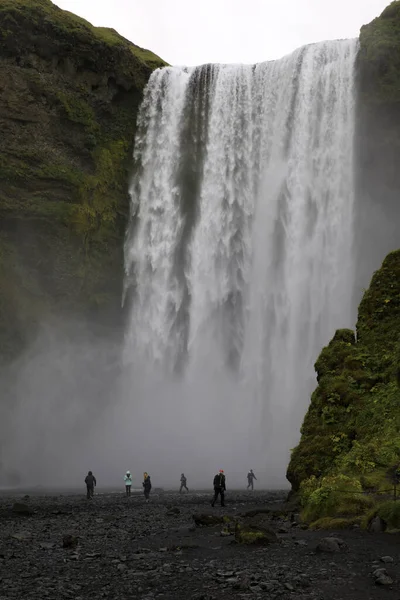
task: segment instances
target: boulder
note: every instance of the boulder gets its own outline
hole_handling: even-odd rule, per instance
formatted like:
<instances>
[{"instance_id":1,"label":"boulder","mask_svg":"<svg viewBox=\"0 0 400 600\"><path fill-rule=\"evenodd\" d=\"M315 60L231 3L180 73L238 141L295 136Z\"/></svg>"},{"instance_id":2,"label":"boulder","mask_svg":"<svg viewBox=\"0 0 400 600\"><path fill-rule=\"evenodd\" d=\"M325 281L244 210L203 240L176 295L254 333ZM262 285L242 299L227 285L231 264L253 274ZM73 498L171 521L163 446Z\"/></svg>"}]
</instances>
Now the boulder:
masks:
<instances>
[{"instance_id":1,"label":"boulder","mask_svg":"<svg viewBox=\"0 0 400 600\"><path fill-rule=\"evenodd\" d=\"M241 522L237 522L235 528L235 541L238 543L248 545L266 545L278 542L279 540L274 530L270 526L268 521L264 518L256 517L245 518Z\"/></svg>"},{"instance_id":2,"label":"boulder","mask_svg":"<svg viewBox=\"0 0 400 600\"><path fill-rule=\"evenodd\" d=\"M75 536L70 534L67 534L63 536L63 548L75 548L78 544L78 537Z\"/></svg>"},{"instance_id":3,"label":"boulder","mask_svg":"<svg viewBox=\"0 0 400 600\"><path fill-rule=\"evenodd\" d=\"M23 516L29 516L33 515L34 512L32 508L26 504L22 503L14 503L13 507L12 508L12 512L15 514Z\"/></svg>"},{"instance_id":4,"label":"boulder","mask_svg":"<svg viewBox=\"0 0 400 600\"><path fill-rule=\"evenodd\" d=\"M208 527L220 525L224 523L224 517L221 515L198 514L197 514L193 514L193 518L197 527Z\"/></svg>"},{"instance_id":5,"label":"boulder","mask_svg":"<svg viewBox=\"0 0 400 600\"><path fill-rule=\"evenodd\" d=\"M166 512L167 516L176 516L180 515L180 509L177 507L172 507Z\"/></svg>"},{"instance_id":6,"label":"boulder","mask_svg":"<svg viewBox=\"0 0 400 600\"><path fill-rule=\"evenodd\" d=\"M320 540L316 548L316 553L330 553L339 552L347 549L347 547L343 540L339 538L332 537L328 537Z\"/></svg>"},{"instance_id":7,"label":"boulder","mask_svg":"<svg viewBox=\"0 0 400 600\"><path fill-rule=\"evenodd\" d=\"M386 529L386 524L381 517L377 516L375 516L370 522L368 526L368 530L372 533L380 533L385 531Z\"/></svg>"}]
</instances>

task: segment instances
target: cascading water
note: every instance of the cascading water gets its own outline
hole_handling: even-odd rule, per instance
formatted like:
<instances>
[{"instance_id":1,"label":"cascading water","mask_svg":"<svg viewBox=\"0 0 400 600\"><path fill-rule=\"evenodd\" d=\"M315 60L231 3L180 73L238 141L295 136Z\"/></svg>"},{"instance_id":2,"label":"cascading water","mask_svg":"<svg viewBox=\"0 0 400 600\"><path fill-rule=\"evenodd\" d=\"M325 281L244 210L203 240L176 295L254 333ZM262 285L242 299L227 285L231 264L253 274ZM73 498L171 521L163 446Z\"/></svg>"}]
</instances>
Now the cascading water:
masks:
<instances>
[{"instance_id":1,"label":"cascading water","mask_svg":"<svg viewBox=\"0 0 400 600\"><path fill-rule=\"evenodd\" d=\"M313 362L336 328L352 325L353 149L355 89L353 72L358 43L354 40L321 43L305 47L278 61L249 66L208 65L192 69L168 68L154 72L147 87L139 116L135 153L136 173L132 186L132 216L125 247L126 287L131 289L132 307L126 340L125 361L130 374L132 402L129 410L140 445L149 438L163 450L164 464L175 463L205 482L221 464L236 482L252 467L264 473L263 486L283 483L289 448L297 442L299 427L315 382Z\"/></svg>"}]
</instances>

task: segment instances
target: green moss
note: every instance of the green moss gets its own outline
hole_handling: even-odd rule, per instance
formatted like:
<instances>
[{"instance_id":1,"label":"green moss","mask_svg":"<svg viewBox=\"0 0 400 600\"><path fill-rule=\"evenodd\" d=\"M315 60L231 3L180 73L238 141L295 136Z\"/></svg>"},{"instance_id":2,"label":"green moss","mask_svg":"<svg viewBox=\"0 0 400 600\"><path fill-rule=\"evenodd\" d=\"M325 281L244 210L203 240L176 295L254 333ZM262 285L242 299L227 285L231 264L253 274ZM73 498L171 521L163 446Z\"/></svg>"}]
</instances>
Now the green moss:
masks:
<instances>
[{"instance_id":1,"label":"green moss","mask_svg":"<svg viewBox=\"0 0 400 600\"><path fill-rule=\"evenodd\" d=\"M383 520L388 531L392 531L400 529L400 501L389 500L380 503L367 513L362 520L362 527L366 529L374 517L379 516Z\"/></svg>"},{"instance_id":2,"label":"green moss","mask_svg":"<svg viewBox=\"0 0 400 600\"><path fill-rule=\"evenodd\" d=\"M123 274L123 242L129 210L128 190L137 115L143 89L153 69L165 64L158 56L133 44L111 29L96 28L83 19L60 9L48 0L0 0L0 81L6 82L0 108L10 119L0 141L0 215L5 233L0 282L0 360L8 360L20 352L30 330L43 314L73 312L119 326L121 317L120 303Z\"/></svg>"},{"instance_id":3,"label":"green moss","mask_svg":"<svg viewBox=\"0 0 400 600\"><path fill-rule=\"evenodd\" d=\"M339 530L352 529L355 525L359 525L361 523L361 519L357 517L351 518L341 518L323 517L314 522L310 524L310 529L315 530Z\"/></svg>"},{"instance_id":4,"label":"green moss","mask_svg":"<svg viewBox=\"0 0 400 600\"><path fill-rule=\"evenodd\" d=\"M15 23L15 18L21 15L33 25L37 25L44 21L55 30L55 34L61 37L66 35L75 37L87 44L100 43L115 47L128 48L134 57L144 65L152 69L167 65L164 61L152 52L136 46L124 38L112 29L101 27L95 27L85 20L72 13L60 9L49 0L0 0L0 20L3 24L3 36L8 30L11 36L13 31L7 29L7 23Z\"/></svg>"},{"instance_id":5,"label":"green moss","mask_svg":"<svg viewBox=\"0 0 400 600\"><path fill-rule=\"evenodd\" d=\"M370 498L359 494L347 494L345 489L339 490L345 484L355 486L354 490L381 491L391 487L387 477L388 469L400 462L400 394L398 380L399 364L400 316L400 251L394 251L387 256L380 270L375 273L360 305L357 326L357 342L348 330L337 332L328 346L322 350L316 364L319 385L313 394L301 431L301 441L292 453L287 475L295 491L299 490L302 498L304 518L308 521L327 516L347 516L363 514L370 504Z\"/></svg>"},{"instance_id":6,"label":"green moss","mask_svg":"<svg viewBox=\"0 0 400 600\"><path fill-rule=\"evenodd\" d=\"M88 102L86 102L81 98L77 97L76 94L70 93L66 93L62 91L58 91L56 95L65 112L65 115L70 121L84 125L84 126L88 132L94 134L98 132L100 128L98 123L96 120L95 112Z\"/></svg>"}]
</instances>

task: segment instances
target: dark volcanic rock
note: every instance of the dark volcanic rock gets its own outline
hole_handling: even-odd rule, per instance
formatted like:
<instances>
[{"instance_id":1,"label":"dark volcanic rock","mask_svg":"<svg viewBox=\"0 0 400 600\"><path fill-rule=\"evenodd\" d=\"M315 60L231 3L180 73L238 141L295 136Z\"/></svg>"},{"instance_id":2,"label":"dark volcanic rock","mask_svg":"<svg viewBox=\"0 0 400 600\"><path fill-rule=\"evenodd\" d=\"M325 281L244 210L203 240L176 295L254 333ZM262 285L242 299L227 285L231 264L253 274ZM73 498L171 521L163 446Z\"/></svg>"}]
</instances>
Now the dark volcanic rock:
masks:
<instances>
[{"instance_id":1,"label":"dark volcanic rock","mask_svg":"<svg viewBox=\"0 0 400 600\"><path fill-rule=\"evenodd\" d=\"M70 534L67 534L63 536L63 548L74 548L78 545L79 539L78 541L78 537L75 536Z\"/></svg>"},{"instance_id":2,"label":"dark volcanic rock","mask_svg":"<svg viewBox=\"0 0 400 600\"><path fill-rule=\"evenodd\" d=\"M12 508L12 512L19 515L24 516L31 516L34 512L32 508L26 504L17 502L13 504Z\"/></svg>"},{"instance_id":3,"label":"dark volcanic rock","mask_svg":"<svg viewBox=\"0 0 400 600\"><path fill-rule=\"evenodd\" d=\"M316 548L316 553L330 553L339 552L348 548L345 543L342 539L333 537L328 537L322 539L318 544Z\"/></svg>"}]
</instances>

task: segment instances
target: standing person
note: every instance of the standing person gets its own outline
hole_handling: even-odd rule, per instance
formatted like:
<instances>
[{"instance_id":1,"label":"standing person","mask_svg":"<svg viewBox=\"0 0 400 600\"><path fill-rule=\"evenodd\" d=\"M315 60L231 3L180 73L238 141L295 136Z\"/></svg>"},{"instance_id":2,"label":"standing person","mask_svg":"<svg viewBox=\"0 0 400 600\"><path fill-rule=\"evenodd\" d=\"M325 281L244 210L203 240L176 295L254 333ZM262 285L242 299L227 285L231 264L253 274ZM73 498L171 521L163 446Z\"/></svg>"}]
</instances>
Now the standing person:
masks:
<instances>
[{"instance_id":1,"label":"standing person","mask_svg":"<svg viewBox=\"0 0 400 600\"><path fill-rule=\"evenodd\" d=\"M86 475L85 481L87 488L87 499L89 499L93 497L94 493L94 488L97 484L97 482L95 477L92 472L93 471L89 471L87 477Z\"/></svg>"},{"instance_id":2,"label":"standing person","mask_svg":"<svg viewBox=\"0 0 400 600\"><path fill-rule=\"evenodd\" d=\"M248 490L250 486L253 491L254 487L254 480L258 480L257 479L252 469L251 468L247 475L248 484L247 488Z\"/></svg>"},{"instance_id":3,"label":"standing person","mask_svg":"<svg viewBox=\"0 0 400 600\"><path fill-rule=\"evenodd\" d=\"M219 494L221 498L221 507L225 507L224 499L226 488L226 479L224 474L224 470L220 469L218 474L216 474L213 481L214 491L214 497L211 505L214 506L217 499Z\"/></svg>"},{"instance_id":4,"label":"standing person","mask_svg":"<svg viewBox=\"0 0 400 600\"><path fill-rule=\"evenodd\" d=\"M126 496L130 496L131 495L131 491L132 479L129 469L124 477L124 479L126 492Z\"/></svg>"},{"instance_id":5,"label":"standing person","mask_svg":"<svg viewBox=\"0 0 400 600\"><path fill-rule=\"evenodd\" d=\"M184 474L184 473L181 474L180 483L180 488L179 493L181 493L183 489L184 487L188 493L188 490L189 492L187 485L187 479Z\"/></svg>"},{"instance_id":6,"label":"standing person","mask_svg":"<svg viewBox=\"0 0 400 600\"><path fill-rule=\"evenodd\" d=\"M142 484L144 489L144 495L147 503L148 501L149 503L149 497L151 489L152 486L150 477L147 472L144 472L144 480Z\"/></svg>"}]
</instances>

